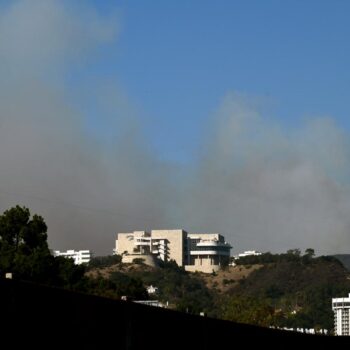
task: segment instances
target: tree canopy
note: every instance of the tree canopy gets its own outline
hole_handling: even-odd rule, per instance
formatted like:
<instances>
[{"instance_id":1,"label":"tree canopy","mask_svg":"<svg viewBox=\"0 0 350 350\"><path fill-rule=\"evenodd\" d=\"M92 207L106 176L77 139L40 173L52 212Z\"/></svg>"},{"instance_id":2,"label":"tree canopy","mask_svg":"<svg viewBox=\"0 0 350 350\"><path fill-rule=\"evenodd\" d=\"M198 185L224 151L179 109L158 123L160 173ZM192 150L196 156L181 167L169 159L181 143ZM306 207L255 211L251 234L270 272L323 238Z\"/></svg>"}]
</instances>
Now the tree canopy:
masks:
<instances>
[{"instance_id":1,"label":"tree canopy","mask_svg":"<svg viewBox=\"0 0 350 350\"><path fill-rule=\"evenodd\" d=\"M53 257L50 252L47 240L47 226L43 218L35 213L32 217L28 208L18 205L5 211L0 217L0 276L4 276L6 272L13 272L14 278L49 284L57 286L66 286L73 287L75 284L80 283L85 271L83 267L75 266L72 260L59 257Z\"/></svg>"},{"instance_id":2,"label":"tree canopy","mask_svg":"<svg viewBox=\"0 0 350 350\"><path fill-rule=\"evenodd\" d=\"M29 208L17 206L4 212L0 217L0 271L1 275L7 272L12 272L27 277L33 277L45 271L38 271L46 268L41 264L41 260L46 259L51 255L47 243L47 227L42 217L38 215L31 217Z\"/></svg>"}]
</instances>

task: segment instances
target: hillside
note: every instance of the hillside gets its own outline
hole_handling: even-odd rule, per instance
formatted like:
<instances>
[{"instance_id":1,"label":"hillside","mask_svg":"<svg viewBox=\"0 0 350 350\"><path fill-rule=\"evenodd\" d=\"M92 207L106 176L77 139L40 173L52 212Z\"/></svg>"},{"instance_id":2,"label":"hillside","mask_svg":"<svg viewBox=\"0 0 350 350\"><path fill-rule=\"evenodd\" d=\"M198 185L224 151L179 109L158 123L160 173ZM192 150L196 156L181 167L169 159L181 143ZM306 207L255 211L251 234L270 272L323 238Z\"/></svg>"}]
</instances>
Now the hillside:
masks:
<instances>
[{"instance_id":1,"label":"hillside","mask_svg":"<svg viewBox=\"0 0 350 350\"><path fill-rule=\"evenodd\" d=\"M350 254L336 254L338 255L333 255L333 257L334 257L340 261L344 266L345 267L350 271Z\"/></svg>"},{"instance_id":2,"label":"hillside","mask_svg":"<svg viewBox=\"0 0 350 350\"><path fill-rule=\"evenodd\" d=\"M117 272L127 274L132 274L136 272L142 272L140 273L147 272L155 272L157 268L142 264L125 264L117 263L119 264L114 264L112 265L99 268L93 268L88 270L85 274L87 277L92 278L96 278L100 277L108 279L113 273Z\"/></svg>"},{"instance_id":3,"label":"hillside","mask_svg":"<svg viewBox=\"0 0 350 350\"><path fill-rule=\"evenodd\" d=\"M284 261L277 263L266 264L260 269L251 274L234 289L238 294L238 292L259 297L263 297L267 296L273 298L290 293L296 293L302 290L318 288L327 285L338 285L346 282L349 275L348 271L336 261L331 261L318 258L306 264L296 261Z\"/></svg>"},{"instance_id":4,"label":"hillside","mask_svg":"<svg viewBox=\"0 0 350 350\"><path fill-rule=\"evenodd\" d=\"M198 273L198 275L205 283L208 289L215 291L220 294L226 293L235 286L239 285L240 281L246 279L253 272L259 269L264 266L261 264L254 264L256 265L234 266L229 266L225 269L221 270L214 274L210 274Z\"/></svg>"},{"instance_id":5,"label":"hillside","mask_svg":"<svg viewBox=\"0 0 350 350\"><path fill-rule=\"evenodd\" d=\"M245 279L241 280L239 284L232 287L226 294L226 298L223 302L223 312L224 318L243 321L235 313L240 305L245 305L246 309L252 308L251 316L262 310L266 313L264 321L282 326L292 327L319 328L333 329L333 314L331 308L331 298L338 296L346 296L350 290L350 278L349 271L336 259L332 257L320 257L316 258L285 254L280 256L272 262L266 262L263 267L254 271Z\"/></svg>"},{"instance_id":6,"label":"hillside","mask_svg":"<svg viewBox=\"0 0 350 350\"><path fill-rule=\"evenodd\" d=\"M200 274L194 273L195 274L188 273L174 262L162 263L160 267L156 268L141 264L115 264L101 268L93 268L86 272L86 277L88 277L92 284L99 287L92 293L118 298L122 295L127 295L133 298L137 298L141 291L139 287L142 285L144 288L151 285L158 287L159 291L157 295L148 297L155 298L166 304L171 308L181 311L197 314L204 312L209 315L215 317L219 316L216 310L215 303L215 291L211 291L206 285ZM144 295L143 299L148 298Z\"/></svg>"},{"instance_id":7,"label":"hillside","mask_svg":"<svg viewBox=\"0 0 350 350\"><path fill-rule=\"evenodd\" d=\"M100 268L93 268L85 274L98 288L91 291L96 294L105 295L117 298L124 293L131 295L144 295L144 288L151 284L159 288L159 293L153 297L178 310L196 314L204 311L209 316L240 322L267 326L317 328L332 330L333 326L333 314L331 308L331 297L346 296L350 290L350 276L348 270L336 259L332 257L321 257L315 258L309 253L301 256L297 250L286 254L265 254L259 257L242 259L233 267L227 267L217 273L210 274L196 273L187 273L173 262L167 263L158 268L153 268L140 264L117 264Z\"/></svg>"},{"instance_id":8,"label":"hillside","mask_svg":"<svg viewBox=\"0 0 350 350\"><path fill-rule=\"evenodd\" d=\"M230 290L233 286L238 285L241 279L245 279L254 271L264 266L257 264L256 265L236 266L230 266L213 274L197 273L188 275L194 278L199 278L204 281L206 287L219 293L224 293ZM107 279L110 278L113 273L117 272L126 274L135 277L139 277L144 280L153 279L152 276L159 274L158 268L156 268L141 264L117 264L106 267L100 268L95 268L87 271L85 275L90 278L95 278L102 277ZM158 284L156 280L153 280L154 284Z\"/></svg>"}]
</instances>

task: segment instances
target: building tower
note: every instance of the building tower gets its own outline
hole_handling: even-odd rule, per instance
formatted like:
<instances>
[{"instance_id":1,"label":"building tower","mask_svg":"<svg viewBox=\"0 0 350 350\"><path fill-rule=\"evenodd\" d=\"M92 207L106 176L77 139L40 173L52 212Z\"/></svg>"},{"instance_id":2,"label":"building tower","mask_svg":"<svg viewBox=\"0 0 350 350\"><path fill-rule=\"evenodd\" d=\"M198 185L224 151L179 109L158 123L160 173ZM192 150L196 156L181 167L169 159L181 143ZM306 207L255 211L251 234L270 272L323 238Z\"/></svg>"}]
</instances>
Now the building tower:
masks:
<instances>
[{"instance_id":1,"label":"building tower","mask_svg":"<svg viewBox=\"0 0 350 350\"><path fill-rule=\"evenodd\" d=\"M350 294L349 292L349 297L345 298L332 298L332 308L334 312L335 331L336 335L346 336L350 335L349 325L350 317L349 311L350 307Z\"/></svg>"}]
</instances>

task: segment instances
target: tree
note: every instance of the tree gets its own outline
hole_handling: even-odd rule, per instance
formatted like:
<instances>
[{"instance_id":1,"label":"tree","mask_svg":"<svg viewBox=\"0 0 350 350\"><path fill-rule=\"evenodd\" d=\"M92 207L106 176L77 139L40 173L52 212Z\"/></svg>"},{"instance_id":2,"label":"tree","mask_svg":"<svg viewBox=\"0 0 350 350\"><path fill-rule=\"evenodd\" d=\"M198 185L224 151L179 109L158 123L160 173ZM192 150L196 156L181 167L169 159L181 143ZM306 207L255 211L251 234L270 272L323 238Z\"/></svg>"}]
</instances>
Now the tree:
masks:
<instances>
[{"instance_id":1,"label":"tree","mask_svg":"<svg viewBox=\"0 0 350 350\"><path fill-rule=\"evenodd\" d=\"M287 254L289 255L293 255L299 257L301 253L300 251L301 250L297 248L295 249L291 249L287 250Z\"/></svg>"},{"instance_id":2,"label":"tree","mask_svg":"<svg viewBox=\"0 0 350 350\"><path fill-rule=\"evenodd\" d=\"M228 320L236 322L257 325L267 327L275 324L275 320L274 309L264 300L241 295L242 296L237 295L229 297L223 304L222 307L222 318Z\"/></svg>"},{"instance_id":3,"label":"tree","mask_svg":"<svg viewBox=\"0 0 350 350\"><path fill-rule=\"evenodd\" d=\"M315 253L314 249L310 248L309 248L305 250L305 254L302 257L302 263L306 265L311 263L315 254Z\"/></svg>"},{"instance_id":4,"label":"tree","mask_svg":"<svg viewBox=\"0 0 350 350\"><path fill-rule=\"evenodd\" d=\"M311 248L307 248L305 251L305 255L309 256L311 258L315 256L315 250Z\"/></svg>"},{"instance_id":5,"label":"tree","mask_svg":"<svg viewBox=\"0 0 350 350\"><path fill-rule=\"evenodd\" d=\"M8 272L13 272L15 278L25 280L74 289L85 283L84 277L85 267L74 265L73 261L60 257L53 257L50 252L47 241L47 227L42 217L36 214L31 217L29 208L17 206L5 211L0 217L0 276Z\"/></svg>"},{"instance_id":6,"label":"tree","mask_svg":"<svg viewBox=\"0 0 350 350\"><path fill-rule=\"evenodd\" d=\"M28 277L39 273L44 273L45 266L39 267L41 260L46 259L51 255L47 243L47 226L41 216L35 215L31 218L29 208L18 206L5 211L0 217L0 274L10 271Z\"/></svg>"}]
</instances>

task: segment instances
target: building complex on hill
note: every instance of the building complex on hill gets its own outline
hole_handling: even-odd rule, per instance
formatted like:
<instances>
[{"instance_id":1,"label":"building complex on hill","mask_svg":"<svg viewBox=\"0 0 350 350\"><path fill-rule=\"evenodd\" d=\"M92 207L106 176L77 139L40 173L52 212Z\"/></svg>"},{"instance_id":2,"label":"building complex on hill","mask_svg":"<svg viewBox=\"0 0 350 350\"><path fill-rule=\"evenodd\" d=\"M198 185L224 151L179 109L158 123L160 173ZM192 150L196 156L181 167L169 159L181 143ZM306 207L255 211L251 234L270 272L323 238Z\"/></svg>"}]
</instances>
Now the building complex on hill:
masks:
<instances>
[{"instance_id":1,"label":"building complex on hill","mask_svg":"<svg viewBox=\"0 0 350 350\"><path fill-rule=\"evenodd\" d=\"M341 298L333 298L332 301L332 308L334 312L335 332L336 335L342 335L342 336L346 335L346 336L350 335L349 322L350 324L350 312L349 314L350 306L350 294L349 292L349 297Z\"/></svg>"},{"instance_id":2,"label":"building complex on hill","mask_svg":"<svg viewBox=\"0 0 350 350\"><path fill-rule=\"evenodd\" d=\"M188 233L180 228L176 230L152 230L151 232L141 231L136 231L128 233L118 233L116 243L115 253L122 255L122 262L132 262L136 259L143 259L144 263L151 265L154 264L157 258L164 261L174 260L179 266L183 266L188 271L197 271L210 273L219 269L221 265L228 263L230 255L231 246L225 240L223 236L217 233Z\"/></svg>"},{"instance_id":3,"label":"building complex on hill","mask_svg":"<svg viewBox=\"0 0 350 350\"><path fill-rule=\"evenodd\" d=\"M90 250L82 250L78 251L72 250L62 251L62 252L58 250L54 250L53 253L54 256L62 256L66 258L71 258L73 259L75 264L78 265L85 263L89 263L91 258L91 255Z\"/></svg>"}]
</instances>

